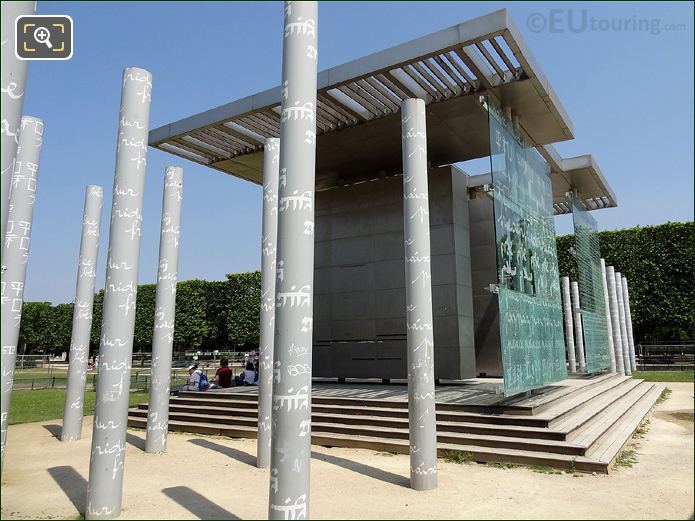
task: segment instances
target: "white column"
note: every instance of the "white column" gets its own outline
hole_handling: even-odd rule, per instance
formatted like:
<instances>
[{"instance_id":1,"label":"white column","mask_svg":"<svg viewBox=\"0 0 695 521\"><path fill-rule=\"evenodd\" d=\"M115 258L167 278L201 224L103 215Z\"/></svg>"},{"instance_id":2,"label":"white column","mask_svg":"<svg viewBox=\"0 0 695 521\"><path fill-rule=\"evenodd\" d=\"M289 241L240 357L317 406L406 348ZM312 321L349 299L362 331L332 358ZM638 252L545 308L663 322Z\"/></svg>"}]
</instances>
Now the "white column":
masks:
<instances>
[{"instance_id":1,"label":"white column","mask_svg":"<svg viewBox=\"0 0 695 521\"><path fill-rule=\"evenodd\" d=\"M575 348L574 337L573 316L570 292L570 282L569 277L562 277L563 304L565 331L565 336L568 364L570 373L575 373L577 369Z\"/></svg>"},{"instance_id":2,"label":"white column","mask_svg":"<svg viewBox=\"0 0 695 521\"><path fill-rule=\"evenodd\" d=\"M145 452L150 453L166 452L168 430L170 386L174 333L180 235L181 212L183 189L183 168L175 166L167 166L165 171L160 238L158 274L155 301L155 315L153 331L151 377L149 396Z\"/></svg>"},{"instance_id":3,"label":"white column","mask_svg":"<svg viewBox=\"0 0 695 521\"><path fill-rule=\"evenodd\" d=\"M612 333L612 328L609 305L609 299L607 283L605 259L601 258L600 261L602 280L602 284L604 299L605 310L607 330L609 355L610 357L610 366L609 371L613 373L616 372L616 361Z\"/></svg>"},{"instance_id":4,"label":"white column","mask_svg":"<svg viewBox=\"0 0 695 521\"><path fill-rule=\"evenodd\" d=\"M263 199L262 234L260 331L258 411L257 468L268 468L270 464L271 446L272 391L274 358L275 294L278 197L280 139L271 138L266 140L264 148Z\"/></svg>"},{"instance_id":5,"label":"white column","mask_svg":"<svg viewBox=\"0 0 695 521\"><path fill-rule=\"evenodd\" d=\"M573 306L575 341L580 371L586 371L583 330L580 301L578 283L576 282L571 282L571 286Z\"/></svg>"},{"instance_id":6,"label":"white column","mask_svg":"<svg viewBox=\"0 0 695 521\"><path fill-rule=\"evenodd\" d=\"M611 329L614 348L614 353L616 361L616 372L625 375L625 368L624 368L622 344L620 330L620 322L618 308L617 292L616 288L614 266L606 266L606 275L610 308Z\"/></svg>"},{"instance_id":7,"label":"white column","mask_svg":"<svg viewBox=\"0 0 695 521\"><path fill-rule=\"evenodd\" d=\"M630 362L631 370L632 372L636 371L636 362L634 340L629 296L628 287L628 282L626 278L622 276L622 281L623 297L625 306L625 310L627 333L629 345Z\"/></svg>"},{"instance_id":8,"label":"white column","mask_svg":"<svg viewBox=\"0 0 695 521\"><path fill-rule=\"evenodd\" d=\"M406 99L401 105L404 216L406 303L408 391L410 460L410 484L416 490L430 490L437 487L437 441L435 404L433 319L430 258L430 231L428 193L427 148L425 104L422 99Z\"/></svg>"},{"instance_id":9,"label":"white column","mask_svg":"<svg viewBox=\"0 0 695 521\"><path fill-rule=\"evenodd\" d=\"M314 261L314 205L316 149L317 37L318 3L314 1L289 2L285 3L282 73L278 217L277 266L274 355L273 410L272 417L269 510L269 519L298 519L310 517L311 407L312 336Z\"/></svg>"},{"instance_id":10,"label":"white column","mask_svg":"<svg viewBox=\"0 0 695 521\"><path fill-rule=\"evenodd\" d=\"M622 350L623 362L625 370L625 373L628 377L632 374L630 361L629 342L627 332L627 326L625 314L625 310L624 297L622 287L622 278L620 272L615 272L615 278L616 292L618 304L619 325L620 329Z\"/></svg>"},{"instance_id":11,"label":"white column","mask_svg":"<svg viewBox=\"0 0 695 521\"><path fill-rule=\"evenodd\" d=\"M8 418L22 311L25 282L35 202L39 160L42 144L44 127L42 120L29 116L23 116L21 120L19 142L12 183L11 200L6 233L4 238L2 262L0 335L2 348L2 364L0 394L1 398L0 471L4 459L7 437Z\"/></svg>"},{"instance_id":12,"label":"white column","mask_svg":"<svg viewBox=\"0 0 695 521\"><path fill-rule=\"evenodd\" d=\"M35 11L36 1L2 1L0 22L2 43L0 60L1 76L0 103L2 129L0 133L0 206L1 210L0 223L1 227L0 236L4 241L10 203L11 184L17 150L19 129L23 110L28 61L17 58L15 50L16 17L23 15L32 15Z\"/></svg>"},{"instance_id":13,"label":"white column","mask_svg":"<svg viewBox=\"0 0 695 521\"><path fill-rule=\"evenodd\" d=\"M86 519L112 519L118 517L121 511L131 367L137 291L142 213L144 195L152 77L148 71L138 68L126 68L123 73L111 215L99 358L99 370L91 449L86 514Z\"/></svg>"},{"instance_id":14,"label":"white column","mask_svg":"<svg viewBox=\"0 0 695 521\"><path fill-rule=\"evenodd\" d=\"M89 185L86 188L79 259L75 301L74 306L68 371L61 437L61 441L73 441L81 438L84 409L84 396L86 384L87 360L89 354L98 254L103 198L103 190L101 186Z\"/></svg>"}]
</instances>

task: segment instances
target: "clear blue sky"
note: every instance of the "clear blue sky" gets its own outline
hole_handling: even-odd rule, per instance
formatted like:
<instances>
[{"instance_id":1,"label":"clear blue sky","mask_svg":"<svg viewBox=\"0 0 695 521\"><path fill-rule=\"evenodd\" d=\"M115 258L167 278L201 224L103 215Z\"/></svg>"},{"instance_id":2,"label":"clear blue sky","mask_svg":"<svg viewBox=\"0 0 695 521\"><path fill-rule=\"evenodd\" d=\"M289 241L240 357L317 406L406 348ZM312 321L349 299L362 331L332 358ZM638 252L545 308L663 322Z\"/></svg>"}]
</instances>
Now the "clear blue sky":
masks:
<instances>
[{"instance_id":1,"label":"clear blue sky","mask_svg":"<svg viewBox=\"0 0 695 521\"><path fill-rule=\"evenodd\" d=\"M602 230L693 219L693 4L581 3L321 2L319 10L319 69L324 69L507 6L574 123L576 140L555 145L563 156L593 153L617 195L620 208L593 212ZM73 300L85 184L100 184L106 189L97 285L103 287L122 69L127 66L144 67L153 73L152 128L279 84L281 71L282 3L168 2L38 2L38 14L70 14L74 20L75 54L69 62L36 62L30 63L25 113L43 118L46 124L25 299L67 302ZM225 274L260 268L261 188L151 148L149 153L140 266L140 283L154 283L156 276L163 171L167 164L179 164L185 168L183 220L179 280L194 278L223 279ZM660 24L654 34L624 26L604 31L606 20L615 23L624 19ZM585 12L590 24L584 31L571 32L567 26L570 10L576 27ZM556 32L539 29L537 13L547 22L554 16ZM558 233L571 231L571 217L557 218ZM670 24L684 24L675 30L666 30Z\"/></svg>"}]
</instances>

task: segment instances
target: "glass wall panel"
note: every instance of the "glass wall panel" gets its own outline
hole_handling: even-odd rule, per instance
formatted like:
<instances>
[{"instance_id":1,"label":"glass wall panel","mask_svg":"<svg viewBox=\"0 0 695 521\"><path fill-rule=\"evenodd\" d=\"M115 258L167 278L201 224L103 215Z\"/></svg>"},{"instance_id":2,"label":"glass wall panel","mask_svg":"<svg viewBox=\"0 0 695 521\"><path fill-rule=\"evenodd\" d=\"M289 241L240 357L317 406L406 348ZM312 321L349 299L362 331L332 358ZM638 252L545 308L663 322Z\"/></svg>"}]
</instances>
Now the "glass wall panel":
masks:
<instances>
[{"instance_id":1,"label":"glass wall panel","mask_svg":"<svg viewBox=\"0 0 695 521\"><path fill-rule=\"evenodd\" d=\"M504 394L508 396L540 387L567 377L560 288L549 167L537 150L516 135L511 124L501 111L488 100L491 161L497 254L500 326Z\"/></svg>"},{"instance_id":2,"label":"glass wall panel","mask_svg":"<svg viewBox=\"0 0 695 521\"><path fill-rule=\"evenodd\" d=\"M578 272L578 282L584 334L586 365L588 373L594 373L610 368L610 359L603 289L602 274L600 264L600 251L596 221L585 208L583 204L574 194L570 194L575 234L576 257Z\"/></svg>"}]
</instances>

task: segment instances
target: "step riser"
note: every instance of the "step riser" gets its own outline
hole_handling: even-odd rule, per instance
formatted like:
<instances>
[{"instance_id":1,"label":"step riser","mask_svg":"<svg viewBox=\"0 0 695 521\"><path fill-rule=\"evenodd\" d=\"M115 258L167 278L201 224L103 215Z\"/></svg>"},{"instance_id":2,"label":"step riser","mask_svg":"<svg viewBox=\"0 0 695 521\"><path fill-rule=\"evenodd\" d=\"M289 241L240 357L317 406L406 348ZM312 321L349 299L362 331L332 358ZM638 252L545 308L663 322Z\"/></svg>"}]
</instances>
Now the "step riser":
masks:
<instances>
[{"instance_id":1,"label":"step riser","mask_svg":"<svg viewBox=\"0 0 695 521\"><path fill-rule=\"evenodd\" d=\"M522 438L558 441L565 441L564 434L551 431L542 431L528 432L504 429L503 427L497 428L478 428L474 425L438 424L437 429L438 433L449 433L503 436ZM177 411L175 407L170 407L170 420L186 421L193 424L203 421L207 423L218 423L227 425L234 424L253 426L257 425L257 417L255 411L251 414L243 416L237 413L233 414L227 414L223 411L210 411L207 416L205 411L196 409L195 413L187 409ZM325 424L330 423L335 424L335 428L339 429L341 425L346 426L356 426L381 427L393 429L408 429L408 420L399 422L386 419L378 420L374 418L342 417L338 418L325 415L312 415L312 422ZM147 418L147 407L139 407L138 410L131 410L128 416Z\"/></svg>"},{"instance_id":2,"label":"step riser","mask_svg":"<svg viewBox=\"0 0 695 521\"><path fill-rule=\"evenodd\" d=\"M480 423L495 425L512 425L529 427L544 428L548 426L548 419L530 417L521 417L513 418L495 415L485 416L480 416L463 413L452 413L438 410L436 418L440 421ZM408 419L408 409L395 410L359 407L345 407L334 405L328 406L312 404L312 412L317 413L329 414L336 413L347 415L356 415L379 416L390 418ZM253 402L241 402L220 400L216 403L210 400L194 399L173 399L169 402L171 408L178 405L194 406L202 412L207 407L214 407L220 409L226 407L237 409L247 409L250 413L257 414L257 404ZM227 414L220 410L210 414ZM147 404L142 404L138 406L145 408ZM235 415L240 413L234 411Z\"/></svg>"},{"instance_id":3,"label":"step riser","mask_svg":"<svg viewBox=\"0 0 695 521\"><path fill-rule=\"evenodd\" d=\"M472 450L458 451L467 453L471 461L487 463L497 462L524 465L541 465L568 470L573 469L582 472L594 472L607 473L608 466L600 463L580 462L569 463L561 459L554 459L550 457L518 456L500 455L488 453L478 453L473 447ZM358 439L342 439L332 438L328 435L318 434L320 435L312 435L312 444L327 447L361 448L384 452L396 452L404 454L410 453L408 444L396 440L392 442L386 441L374 441ZM255 438L255 432L238 431L228 428L220 429L189 425L171 425L170 430L174 432L184 432L235 437ZM128 425L132 427L145 428L146 421L129 419ZM448 456L452 451L457 453L456 449L446 449L438 448L438 456L443 458Z\"/></svg>"},{"instance_id":4,"label":"step riser","mask_svg":"<svg viewBox=\"0 0 695 521\"><path fill-rule=\"evenodd\" d=\"M480 438L473 439L467 438L463 435L455 437L439 431L437 438L440 443L461 444L471 444L484 447L512 449L573 455L582 455L584 451L578 447L559 445L543 445L535 444L532 439L527 442L514 440L504 440ZM321 423L321 425L316 427L315 431L325 433L333 433L351 436L374 437L406 441L410 438L408 430L374 432L373 430L332 424ZM233 424L226 423L226 419L209 417L204 420L209 424L220 424L219 430L231 429L234 433L234 428L242 426L256 428L258 423L253 420L235 419ZM169 416L170 421L187 423L194 429L201 424L200 419L174 413ZM131 411L130 419L146 420L147 416L144 411Z\"/></svg>"},{"instance_id":5,"label":"step riser","mask_svg":"<svg viewBox=\"0 0 695 521\"><path fill-rule=\"evenodd\" d=\"M610 418L611 422L607 424L587 448L587 451L601 439L610 428L614 424L630 411L632 407L640 401L649 391L651 387L646 385L642 386L641 385L633 388L625 395L614 401L607 407L603 409L589 420L576 429L571 432L567 439L571 441L579 437L584 430L591 428L592 424L600 420L600 416L610 407L620 400L625 399L629 399L629 405L619 413L612 414Z\"/></svg>"},{"instance_id":6,"label":"step riser","mask_svg":"<svg viewBox=\"0 0 695 521\"><path fill-rule=\"evenodd\" d=\"M562 413L551 419L548 423L548 427L552 429L556 425L564 421L571 415L576 414L582 411L587 407L590 407L595 399L598 399L605 394L611 391L622 389L623 392L607 405L608 406L616 400L628 393L630 389L630 379L627 379L614 386L603 390L601 393L594 396L580 404L577 405L571 409Z\"/></svg>"}]
</instances>

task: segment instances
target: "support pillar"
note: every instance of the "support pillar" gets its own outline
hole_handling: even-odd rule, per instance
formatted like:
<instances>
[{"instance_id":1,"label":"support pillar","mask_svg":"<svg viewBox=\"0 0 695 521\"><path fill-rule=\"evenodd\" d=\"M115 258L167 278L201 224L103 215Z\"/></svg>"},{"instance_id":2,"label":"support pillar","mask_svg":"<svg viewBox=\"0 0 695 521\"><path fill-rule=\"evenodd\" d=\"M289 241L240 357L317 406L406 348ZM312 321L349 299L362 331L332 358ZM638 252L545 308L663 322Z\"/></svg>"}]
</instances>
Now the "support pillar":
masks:
<instances>
[{"instance_id":1,"label":"support pillar","mask_svg":"<svg viewBox=\"0 0 695 521\"><path fill-rule=\"evenodd\" d=\"M261 277L261 289L259 371L258 409L257 468L269 468L271 456L272 396L274 357L275 295L278 199L278 180L279 174L280 140L275 138L266 139L264 150L263 197Z\"/></svg>"},{"instance_id":2,"label":"support pillar","mask_svg":"<svg viewBox=\"0 0 695 521\"><path fill-rule=\"evenodd\" d=\"M575 341L580 371L586 371L586 367L584 347L583 325L582 322L580 300L579 291L577 282L571 282L571 287L573 306Z\"/></svg>"},{"instance_id":3,"label":"support pillar","mask_svg":"<svg viewBox=\"0 0 695 521\"><path fill-rule=\"evenodd\" d=\"M69 361L61 436L61 441L75 441L81 438L83 419L84 397L86 384L87 362L89 355L98 254L103 198L103 190L101 186L89 185L86 188L76 288L76 293L73 314Z\"/></svg>"},{"instance_id":4,"label":"support pillar","mask_svg":"<svg viewBox=\"0 0 695 521\"><path fill-rule=\"evenodd\" d=\"M613 266L606 266L606 275L609 299L610 309L611 330L613 341L614 351L616 362L616 372L625 376L625 371L623 359L622 340L620 330L620 321L619 317L617 293L615 281L615 274Z\"/></svg>"},{"instance_id":5,"label":"support pillar","mask_svg":"<svg viewBox=\"0 0 695 521\"><path fill-rule=\"evenodd\" d=\"M629 344L625 312L624 296L622 286L622 278L620 272L615 271L615 280L618 309L620 331L623 361L626 376L630 376L632 374L630 361Z\"/></svg>"},{"instance_id":6,"label":"support pillar","mask_svg":"<svg viewBox=\"0 0 695 521\"><path fill-rule=\"evenodd\" d=\"M563 303L565 331L565 336L568 364L570 373L575 373L577 369L574 336L573 317L570 293L570 282L569 277L562 277Z\"/></svg>"},{"instance_id":7,"label":"support pillar","mask_svg":"<svg viewBox=\"0 0 695 521\"><path fill-rule=\"evenodd\" d=\"M0 133L0 201L1 212L0 221L0 238L5 239L9 209L11 186L18 143L18 132L22 118L28 61L18 59L15 53L15 47L16 17L23 15L32 15L35 11L36 1L2 1L1 6L1 33L2 47L0 59L1 76L0 105L2 129Z\"/></svg>"},{"instance_id":8,"label":"support pillar","mask_svg":"<svg viewBox=\"0 0 695 521\"><path fill-rule=\"evenodd\" d=\"M622 280L623 297L625 308L626 326L629 346L630 364L632 373L636 371L636 362L634 341L634 337L631 314L630 304L627 279L623 275Z\"/></svg>"},{"instance_id":9,"label":"support pillar","mask_svg":"<svg viewBox=\"0 0 695 521\"><path fill-rule=\"evenodd\" d=\"M273 411L272 415L269 514L269 519L300 519L310 517L311 397L311 389L314 253L314 207L316 140L317 34L318 5L316 1L298 2L286 1L284 11L284 26L281 101L277 266L274 354Z\"/></svg>"},{"instance_id":10,"label":"support pillar","mask_svg":"<svg viewBox=\"0 0 695 521\"><path fill-rule=\"evenodd\" d=\"M604 299L605 312L606 318L608 347L610 359L610 363L609 372L615 373L617 368L612 334L612 328L609 305L608 286L607 288L606 270L605 259L601 258L600 261L602 280L602 284Z\"/></svg>"},{"instance_id":11,"label":"support pillar","mask_svg":"<svg viewBox=\"0 0 695 521\"><path fill-rule=\"evenodd\" d=\"M111 214L107 265L99 357L99 371L91 450L86 513L86 519L110 519L118 517L121 511L131 364L136 303L137 280L140 240L152 82L151 74L144 69L126 68L123 73L115 172Z\"/></svg>"},{"instance_id":12,"label":"support pillar","mask_svg":"<svg viewBox=\"0 0 695 521\"><path fill-rule=\"evenodd\" d=\"M155 312L152 351L151 379L149 395L145 453L160 453L166 451L168 427L170 384L175 315L182 197L183 187L183 169L175 166L167 166L165 171L160 238L158 275L155 302Z\"/></svg>"},{"instance_id":13,"label":"support pillar","mask_svg":"<svg viewBox=\"0 0 695 521\"><path fill-rule=\"evenodd\" d=\"M401 105L403 178L406 302L408 389L410 464L410 486L416 490L430 490L437 487L437 442L435 404L433 322L430 253L430 230L428 196L427 150L425 105L422 99L406 99Z\"/></svg>"},{"instance_id":14,"label":"support pillar","mask_svg":"<svg viewBox=\"0 0 695 521\"><path fill-rule=\"evenodd\" d=\"M42 120L29 116L23 116L21 120L17 157L12 182L11 209L8 216L6 233L2 247L4 252L2 257L0 331L2 350L1 360L2 364L0 394L1 399L0 454L0 473L3 465L7 439L8 418L22 311L26 272L27 268L40 155L44 128Z\"/></svg>"}]
</instances>

